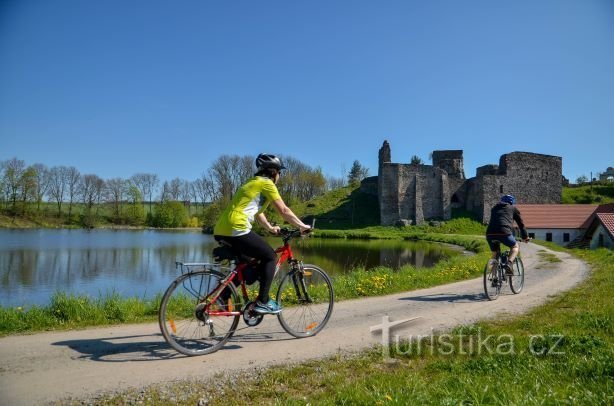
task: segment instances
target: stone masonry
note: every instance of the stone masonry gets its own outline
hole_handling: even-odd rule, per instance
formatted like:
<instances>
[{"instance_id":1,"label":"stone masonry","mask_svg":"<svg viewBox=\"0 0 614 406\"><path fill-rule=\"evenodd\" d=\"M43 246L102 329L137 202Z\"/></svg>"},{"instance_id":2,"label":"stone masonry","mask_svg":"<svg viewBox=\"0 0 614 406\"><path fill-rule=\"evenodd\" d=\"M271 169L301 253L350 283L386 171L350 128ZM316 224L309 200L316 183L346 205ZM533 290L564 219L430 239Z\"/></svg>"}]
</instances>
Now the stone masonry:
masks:
<instances>
[{"instance_id":1,"label":"stone masonry","mask_svg":"<svg viewBox=\"0 0 614 406\"><path fill-rule=\"evenodd\" d=\"M407 224L422 224L425 220L434 219L446 220L451 218L451 208L462 208L474 213L485 223L489 221L490 209L505 194L513 194L520 204L560 203L562 188L562 157L523 152L513 152L500 157L499 165L488 165L477 168L475 177L466 180L463 167L463 150L441 150L432 152L433 165L392 163L390 145L386 140L379 151L379 163L377 185L380 210L380 223L384 225Z\"/></svg>"}]
</instances>

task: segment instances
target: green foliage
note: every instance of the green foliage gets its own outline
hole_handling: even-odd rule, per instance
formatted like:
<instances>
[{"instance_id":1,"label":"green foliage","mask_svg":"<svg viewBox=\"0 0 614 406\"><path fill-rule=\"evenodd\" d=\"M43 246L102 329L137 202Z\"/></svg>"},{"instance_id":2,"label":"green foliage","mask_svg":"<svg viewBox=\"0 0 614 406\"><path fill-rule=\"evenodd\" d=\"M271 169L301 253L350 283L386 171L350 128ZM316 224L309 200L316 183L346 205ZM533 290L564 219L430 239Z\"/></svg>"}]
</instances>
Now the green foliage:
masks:
<instances>
[{"instance_id":1,"label":"green foliage","mask_svg":"<svg viewBox=\"0 0 614 406\"><path fill-rule=\"evenodd\" d=\"M363 167L357 159L353 163L352 167L349 172L348 177L348 184L352 187L360 186L359 185L362 180L368 176L368 168Z\"/></svg>"},{"instance_id":2,"label":"green foliage","mask_svg":"<svg viewBox=\"0 0 614 406\"><path fill-rule=\"evenodd\" d=\"M614 203L614 183L610 182L600 182L592 185L585 185L573 187L564 187L562 193L562 203L567 204L601 204Z\"/></svg>"},{"instance_id":3,"label":"green foliage","mask_svg":"<svg viewBox=\"0 0 614 406\"><path fill-rule=\"evenodd\" d=\"M125 220L126 223L134 226L143 225L145 220L145 210L142 204L142 198L141 193L137 187L133 185L131 185L128 192L128 203L127 207L124 212Z\"/></svg>"},{"instance_id":4,"label":"green foliage","mask_svg":"<svg viewBox=\"0 0 614 406\"><path fill-rule=\"evenodd\" d=\"M85 296L76 296L63 293L57 293L52 296L50 304L44 307L34 306L27 308L20 307L10 308L0 307L0 335L46 330L65 329L89 326L115 324L120 323L153 321L157 316L161 294L151 300L144 300L137 298L123 298L114 292L96 299Z\"/></svg>"},{"instance_id":5,"label":"green foliage","mask_svg":"<svg viewBox=\"0 0 614 406\"><path fill-rule=\"evenodd\" d=\"M420 165L424 163L422 159L416 155L414 155L411 157L410 164L413 165Z\"/></svg>"},{"instance_id":6,"label":"green foliage","mask_svg":"<svg viewBox=\"0 0 614 406\"><path fill-rule=\"evenodd\" d=\"M211 234L216 223L221 213L221 205L218 203L212 203L204 209L200 219L202 224L203 232Z\"/></svg>"},{"instance_id":7,"label":"green foliage","mask_svg":"<svg viewBox=\"0 0 614 406\"><path fill-rule=\"evenodd\" d=\"M159 228L165 228L182 227L188 225L188 213L186 208L182 202L174 201L166 201L163 203L155 206L152 221L152 226Z\"/></svg>"}]
</instances>

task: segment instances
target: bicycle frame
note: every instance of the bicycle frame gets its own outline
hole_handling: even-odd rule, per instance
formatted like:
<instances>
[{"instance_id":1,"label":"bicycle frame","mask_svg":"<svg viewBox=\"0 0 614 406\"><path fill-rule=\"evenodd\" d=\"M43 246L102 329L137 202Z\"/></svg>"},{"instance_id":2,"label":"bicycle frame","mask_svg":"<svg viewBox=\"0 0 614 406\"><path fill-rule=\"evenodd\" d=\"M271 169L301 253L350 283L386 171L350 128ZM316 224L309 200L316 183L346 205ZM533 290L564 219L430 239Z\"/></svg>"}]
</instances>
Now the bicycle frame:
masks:
<instances>
[{"instance_id":1,"label":"bicycle frame","mask_svg":"<svg viewBox=\"0 0 614 406\"><path fill-rule=\"evenodd\" d=\"M251 264L247 262L239 262L230 273L214 291L216 293L205 307L205 311L211 316L235 316L243 314L241 310L236 311L232 309L224 310L211 310L211 306L216 302L224 289L237 277L239 278L243 299L247 302L249 300L249 296L243 275L243 271ZM283 238L284 244L276 249L277 258L275 276L284 262L291 263L295 261L289 241L292 237L292 234ZM213 296L209 296L204 299L206 300Z\"/></svg>"}]
</instances>

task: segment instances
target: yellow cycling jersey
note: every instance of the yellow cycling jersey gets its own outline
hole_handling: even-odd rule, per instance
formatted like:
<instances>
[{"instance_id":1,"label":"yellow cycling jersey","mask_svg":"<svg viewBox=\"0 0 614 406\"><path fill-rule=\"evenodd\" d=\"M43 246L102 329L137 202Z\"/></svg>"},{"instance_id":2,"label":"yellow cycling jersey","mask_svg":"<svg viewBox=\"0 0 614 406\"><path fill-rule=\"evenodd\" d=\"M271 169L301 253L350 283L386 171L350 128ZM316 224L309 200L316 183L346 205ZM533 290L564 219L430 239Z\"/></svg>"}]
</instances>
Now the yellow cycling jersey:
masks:
<instances>
[{"instance_id":1,"label":"yellow cycling jersey","mask_svg":"<svg viewBox=\"0 0 614 406\"><path fill-rule=\"evenodd\" d=\"M267 177L255 176L238 189L233 197L229 206L223 211L214 228L214 235L227 236L238 236L250 233L255 216L265 210L269 203L275 200L282 199L273 181Z\"/></svg>"}]
</instances>

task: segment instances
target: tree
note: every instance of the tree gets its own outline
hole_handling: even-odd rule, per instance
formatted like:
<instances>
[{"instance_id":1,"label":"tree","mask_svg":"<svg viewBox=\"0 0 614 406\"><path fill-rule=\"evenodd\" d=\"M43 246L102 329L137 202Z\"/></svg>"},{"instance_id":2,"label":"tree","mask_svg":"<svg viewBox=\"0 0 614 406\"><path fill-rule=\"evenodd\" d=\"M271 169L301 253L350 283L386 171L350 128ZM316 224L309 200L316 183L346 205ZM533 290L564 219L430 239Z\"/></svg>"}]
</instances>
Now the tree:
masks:
<instances>
[{"instance_id":1,"label":"tree","mask_svg":"<svg viewBox=\"0 0 614 406\"><path fill-rule=\"evenodd\" d=\"M25 161L14 158L4 162L4 176L3 176L5 188L7 196L7 201L11 203L11 210L14 216L17 214L17 203L22 187L23 175L26 169Z\"/></svg>"},{"instance_id":2,"label":"tree","mask_svg":"<svg viewBox=\"0 0 614 406\"><path fill-rule=\"evenodd\" d=\"M71 166L67 168L66 174L67 190L69 201L68 217L70 222L72 214L72 208L74 201L78 194L78 186L80 182L81 177L80 173L76 168Z\"/></svg>"},{"instance_id":3,"label":"tree","mask_svg":"<svg viewBox=\"0 0 614 406\"><path fill-rule=\"evenodd\" d=\"M135 225L139 225L143 224L144 218L144 209L142 203L142 197L140 192L136 185L129 183L127 187L127 196L128 204L126 220L127 220L128 224Z\"/></svg>"},{"instance_id":4,"label":"tree","mask_svg":"<svg viewBox=\"0 0 614 406\"><path fill-rule=\"evenodd\" d=\"M222 155L214 162L209 170L209 176L214 182L218 199L225 203L229 202L232 196L240 186L248 180L254 174L254 158L250 156L241 157L237 155Z\"/></svg>"},{"instance_id":5,"label":"tree","mask_svg":"<svg viewBox=\"0 0 614 406\"><path fill-rule=\"evenodd\" d=\"M21 203L21 214L26 215L28 211L28 202L32 202L36 200L36 183L37 179L36 170L34 167L30 166L22 173L20 181L21 195L20 199Z\"/></svg>"},{"instance_id":6,"label":"tree","mask_svg":"<svg viewBox=\"0 0 614 406\"><path fill-rule=\"evenodd\" d=\"M151 214L152 208L152 204L153 196L159 184L159 180L157 175L148 173L137 173L130 178L132 182L139 190L143 199L147 199L149 203L149 211Z\"/></svg>"},{"instance_id":7,"label":"tree","mask_svg":"<svg viewBox=\"0 0 614 406\"><path fill-rule=\"evenodd\" d=\"M215 200L215 187L213 181L208 174L204 173L201 176L201 177L192 182L192 189L194 193L195 197L195 201L200 201L204 209L204 207L206 202L210 202Z\"/></svg>"},{"instance_id":8,"label":"tree","mask_svg":"<svg viewBox=\"0 0 614 406\"><path fill-rule=\"evenodd\" d=\"M588 181L588 177L584 175L580 175L576 180L576 183L579 184L587 183Z\"/></svg>"},{"instance_id":9,"label":"tree","mask_svg":"<svg viewBox=\"0 0 614 406\"><path fill-rule=\"evenodd\" d=\"M413 165L422 165L423 163L422 159L416 155L414 155L411 157L410 164Z\"/></svg>"},{"instance_id":10,"label":"tree","mask_svg":"<svg viewBox=\"0 0 614 406\"><path fill-rule=\"evenodd\" d=\"M34 164L33 167L36 171L36 188L35 193L36 197L37 209L40 213L40 206L45 195L46 195L50 185L50 171L45 165L41 164Z\"/></svg>"},{"instance_id":11,"label":"tree","mask_svg":"<svg viewBox=\"0 0 614 406\"><path fill-rule=\"evenodd\" d=\"M339 178L330 176L326 178L326 190L329 191L339 189L345 186L345 182L344 178Z\"/></svg>"},{"instance_id":12,"label":"tree","mask_svg":"<svg viewBox=\"0 0 614 406\"><path fill-rule=\"evenodd\" d=\"M126 192L127 181L123 179L119 178L109 179L106 183L107 188L107 200L112 204L115 222L121 222L122 218L122 211L121 204L124 198L124 195Z\"/></svg>"},{"instance_id":13,"label":"tree","mask_svg":"<svg viewBox=\"0 0 614 406\"><path fill-rule=\"evenodd\" d=\"M61 218L62 203L63 203L65 197L67 185L67 176L68 168L64 166L57 166L50 169L50 180L49 191L50 197L55 200L58 208L58 218Z\"/></svg>"},{"instance_id":14,"label":"tree","mask_svg":"<svg viewBox=\"0 0 614 406\"><path fill-rule=\"evenodd\" d=\"M358 160L355 160L350 171L348 175L348 184L355 186L359 184L362 180L368 176L368 168L363 167Z\"/></svg>"},{"instance_id":15,"label":"tree","mask_svg":"<svg viewBox=\"0 0 614 406\"><path fill-rule=\"evenodd\" d=\"M95 225L95 221L98 215L98 210L102 197L104 189L104 181L96 175L92 174L82 176L78 186L78 195L80 196L85 208L82 221L83 225L87 227L92 227ZM92 209L95 203L96 205L96 213L92 214Z\"/></svg>"}]
</instances>

